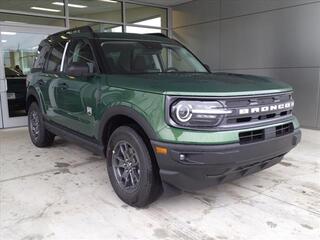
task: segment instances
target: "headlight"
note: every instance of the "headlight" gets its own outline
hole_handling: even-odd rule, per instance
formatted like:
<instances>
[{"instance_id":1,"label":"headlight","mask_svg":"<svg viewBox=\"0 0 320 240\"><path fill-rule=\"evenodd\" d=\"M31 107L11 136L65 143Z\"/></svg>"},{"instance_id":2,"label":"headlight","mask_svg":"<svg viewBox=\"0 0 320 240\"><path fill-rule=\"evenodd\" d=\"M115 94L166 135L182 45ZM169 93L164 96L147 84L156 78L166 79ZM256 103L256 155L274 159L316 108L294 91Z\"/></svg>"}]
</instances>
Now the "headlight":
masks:
<instances>
[{"instance_id":1,"label":"headlight","mask_svg":"<svg viewBox=\"0 0 320 240\"><path fill-rule=\"evenodd\" d=\"M179 126L190 127L214 127L220 124L223 119L224 115L232 113L232 110L225 109L224 105L218 101L194 101L183 100L175 102L171 105L170 114L171 119Z\"/></svg>"}]
</instances>

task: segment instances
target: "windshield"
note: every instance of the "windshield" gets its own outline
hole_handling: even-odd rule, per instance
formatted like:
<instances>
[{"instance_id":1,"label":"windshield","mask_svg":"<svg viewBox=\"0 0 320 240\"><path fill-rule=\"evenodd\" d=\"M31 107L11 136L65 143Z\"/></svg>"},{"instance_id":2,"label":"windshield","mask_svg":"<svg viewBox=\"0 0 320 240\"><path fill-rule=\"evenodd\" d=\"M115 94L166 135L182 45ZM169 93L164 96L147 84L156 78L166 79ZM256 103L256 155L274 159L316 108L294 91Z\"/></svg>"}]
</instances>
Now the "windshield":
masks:
<instances>
[{"instance_id":1,"label":"windshield","mask_svg":"<svg viewBox=\"0 0 320 240\"><path fill-rule=\"evenodd\" d=\"M145 73L161 73L184 72L197 72L208 73L206 69L188 50L181 46L172 44L166 44L157 42L137 41L103 41L101 44L109 72L115 74Z\"/></svg>"}]
</instances>

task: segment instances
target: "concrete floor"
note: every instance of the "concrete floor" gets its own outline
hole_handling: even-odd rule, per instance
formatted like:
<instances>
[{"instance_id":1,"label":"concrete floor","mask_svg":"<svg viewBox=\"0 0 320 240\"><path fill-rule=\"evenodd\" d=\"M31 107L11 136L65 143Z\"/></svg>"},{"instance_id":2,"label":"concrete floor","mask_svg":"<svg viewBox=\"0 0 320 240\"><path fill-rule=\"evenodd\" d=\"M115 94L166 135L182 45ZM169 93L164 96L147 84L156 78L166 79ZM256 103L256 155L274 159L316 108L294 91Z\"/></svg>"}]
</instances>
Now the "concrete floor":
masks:
<instances>
[{"instance_id":1,"label":"concrete floor","mask_svg":"<svg viewBox=\"0 0 320 240\"><path fill-rule=\"evenodd\" d=\"M164 195L147 209L134 209L121 202L114 193L108 179L103 159L71 143L58 138L53 147L45 149L36 148L31 144L26 128L0 130L0 157L1 161L0 184L1 191L0 214L0 240L18 239L29 240L56 239L70 240L87 239L93 240L108 239L168 239L235 240L306 239L310 240L320 239L320 177L319 173L320 157L320 131L303 130L303 141L297 148L286 156L283 162L263 172L232 182L194 193L186 193L167 187Z\"/></svg>"}]
</instances>

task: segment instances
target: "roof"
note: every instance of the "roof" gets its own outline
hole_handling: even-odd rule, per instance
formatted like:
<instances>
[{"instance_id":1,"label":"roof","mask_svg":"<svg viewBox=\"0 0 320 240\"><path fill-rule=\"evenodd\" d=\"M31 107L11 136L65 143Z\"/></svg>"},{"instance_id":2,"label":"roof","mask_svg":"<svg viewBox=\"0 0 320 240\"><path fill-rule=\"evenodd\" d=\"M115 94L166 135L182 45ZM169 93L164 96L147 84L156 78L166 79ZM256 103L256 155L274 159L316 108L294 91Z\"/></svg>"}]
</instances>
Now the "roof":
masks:
<instances>
[{"instance_id":1,"label":"roof","mask_svg":"<svg viewBox=\"0 0 320 240\"><path fill-rule=\"evenodd\" d=\"M102 39L125 40L135 40L156 41L166 43L176 43L176 41L167 37L167 36L159 33L151 34L141 34L125 33L121 33L99 32L94 32L90 26L84 26L82 27L70 29L49 35L48 38L54 41L58 39L67 39L77 37L87 38L94 39Z\"/></svg>"}]
</instances>

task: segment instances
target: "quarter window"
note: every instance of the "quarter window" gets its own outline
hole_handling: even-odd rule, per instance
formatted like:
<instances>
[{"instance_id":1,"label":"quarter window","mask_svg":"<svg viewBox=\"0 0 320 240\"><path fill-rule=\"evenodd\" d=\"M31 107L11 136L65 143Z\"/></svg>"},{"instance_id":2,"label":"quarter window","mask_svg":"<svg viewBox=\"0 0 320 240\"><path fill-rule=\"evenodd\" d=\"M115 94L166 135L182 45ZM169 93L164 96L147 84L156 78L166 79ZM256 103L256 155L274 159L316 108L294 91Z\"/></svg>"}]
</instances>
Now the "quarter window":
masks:
<instances>
[{"instance_id":1,"label":"quarter window","mask_svg":"<svg viewBox=\"0 0 320 240\"><path fill-rule=\"evenodd\" d=\"M42 70L44 68L46 59L48 57L49 49L50 51L50 46L45 39L40 44L38 48L38 53L33 65L33 69L36 70Z\"/></svg>"}]
</instances>

